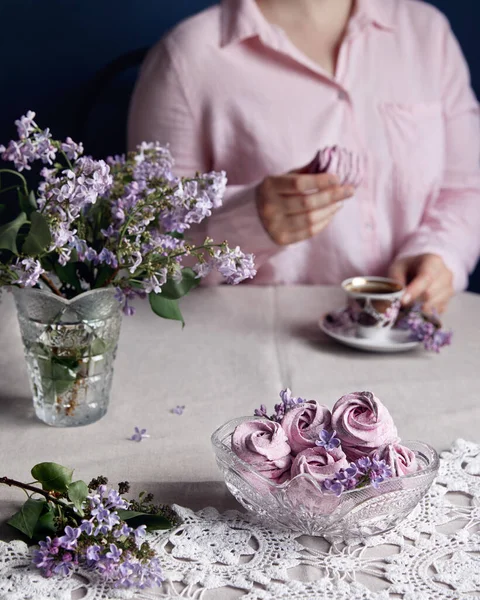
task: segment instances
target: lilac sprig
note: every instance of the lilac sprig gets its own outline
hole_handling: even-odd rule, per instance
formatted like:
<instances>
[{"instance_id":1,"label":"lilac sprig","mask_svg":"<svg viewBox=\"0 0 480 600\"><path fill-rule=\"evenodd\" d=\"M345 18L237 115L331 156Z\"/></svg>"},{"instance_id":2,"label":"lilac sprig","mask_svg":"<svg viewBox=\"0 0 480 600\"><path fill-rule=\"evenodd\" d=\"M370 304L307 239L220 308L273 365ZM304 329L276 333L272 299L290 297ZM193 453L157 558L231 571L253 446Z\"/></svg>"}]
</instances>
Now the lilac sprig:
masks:
<instances>
[{"instance_id":1,"label":"lilac sprig","mask_svg":"<svg viewBox=\"0 0 480 600\"><path fill-rule=\"evenodd\" d=\"M383 482L393 476L391 469L387 464L385 460L380 460L375 456L371 457L365 456L354 462L350 463L349 468L339 470L333 478L325 480L322 484L323 490L328 493L332 493L339 496L346 491L361 488L370 485L376 488Z\"/></svg>"},{"instance_id":2,"label":"lilac sprig","mask_svg":"<svg viewBox=\"0 0 480 600\"><path fill-rule=\"evenodd\" d=\"M254 416L263 417L276 422L281 422L286 413L293 408L305 402L306 400L299 397L294 397L290 389L286 388L280 392L281 402L274 406L275 412L268 417L266 405L262 404L259 409L255 409Z\"/></svg>"},{"instance_id":3,"label":"lilac sprig","mask_svg":"<svg viewBox=\"0 0 480 600\"><path fill-rule=\"evenodd\" d=\"M410 331L412 339L423 343L425 349L431 351L438 353L442 347L450 345L452 340L453 332L442 330L441 323L436 314L431 317L423 313L421 309L421 304L417 303L410 308L406 314L403 314L396 324L397 328Z\"/></svg>"},{"instance_id":4,"label":"lilac sprig","mask_svg":"<svg viewBox=\"0 0 480 600\"><path fill-rule=\"evenodd\" d=\"M133 529L121 520L117 511L128 509L129 503L121 497L117 491L100 484L96 493L87 497L88 504L85 510L85 517L78 527L66 526L62 535L53 538L49 537L39 543L39 549L34 552L33 563L48 577L55 575L68 576L76 565L80 565L98 573L104 580L115 587L132 588L147 588L161 585L164 580L160 564L153 551L145 539L146 533L145 524Z\"/></svg>"},{"instance_id":5,"label":"lilac sprig","mask_svg":"<svg viewBox=\"0 0 480 600\"><path fill-rule=\"evenodd\" d=\"M127 155L109 157L105 161L83 156L83 146L68 137L63 141L53 140L48 129L42 130L35 121L35 113L30 111L16 122L19 138L0 148L2 160L13 162L32 209L36 214L36 243L24 244L25 237L29 235L27 215L25 228L18 230L18 248L30 248L26 254L6 254L7 262L0 263L0 285L38 286L41 280L55 293L70 298L90 289L111 285L117 288L124 313L130 315L135 311L129 302L135 295L161 294L165 286L181 283L184 274L183 263L187 257L194 270L187 277L201 279L216 269L229 284L236 284L255 276L254 257L223 242L219 244L208 238L200 245L190 244L183 236L190 229L212 215L212 211L221 206L227 183L226 172L211 172L180 178L174 174L174 161L169 148L158 143L143 143ZM29 196L27 180L19 173L30 168L36 160L46 164L40 173L42 179L33 196ZM184 288L186 293L195 284L189 282ZM37 239L39 230L42 235L42 246ZM63 269L72 262L73 268Z\"/></svg>"}]
</instances>

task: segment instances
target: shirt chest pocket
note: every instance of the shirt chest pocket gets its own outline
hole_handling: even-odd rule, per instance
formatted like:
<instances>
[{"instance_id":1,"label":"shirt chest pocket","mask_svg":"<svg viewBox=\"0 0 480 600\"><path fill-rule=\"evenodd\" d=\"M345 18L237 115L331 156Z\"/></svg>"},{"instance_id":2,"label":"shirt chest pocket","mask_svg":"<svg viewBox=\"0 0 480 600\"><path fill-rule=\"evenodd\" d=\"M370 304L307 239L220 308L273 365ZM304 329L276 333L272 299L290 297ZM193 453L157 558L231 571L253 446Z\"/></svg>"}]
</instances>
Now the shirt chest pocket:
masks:
<instances>
[{"instance_id":1,"label":"shirt chest pocket","mask_svg":"<svg viewBox=\"0 0 480 600\"><path fill-rule=\"evenodd\" d=\"M416 192L426 196L440 186L444 169L445 153L445 133L441 103L418 103L412 104L380 103L379 108L393 165L392 169L396 190L401 194Z\"/></svg>"}]
</instances>

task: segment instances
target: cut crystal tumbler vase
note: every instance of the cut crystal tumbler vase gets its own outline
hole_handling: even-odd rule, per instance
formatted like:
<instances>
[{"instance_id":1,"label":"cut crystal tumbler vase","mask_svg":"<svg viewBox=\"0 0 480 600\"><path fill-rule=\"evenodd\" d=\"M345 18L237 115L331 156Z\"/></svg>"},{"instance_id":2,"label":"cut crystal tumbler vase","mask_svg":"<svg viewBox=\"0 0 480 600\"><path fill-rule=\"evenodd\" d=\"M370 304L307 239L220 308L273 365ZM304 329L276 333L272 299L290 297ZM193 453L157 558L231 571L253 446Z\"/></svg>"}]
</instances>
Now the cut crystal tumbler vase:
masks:
<instances>
[{"instance_id":1,"label":"cut crystal tumbler vase","mask_svg":"<svg viewBox=\"0 0 480 600\"><path fill-rule=\"evenodd\" d=\"M49 425L63 427L85 425L99 420L107 411L112 380L114 362L122 319L119 302L114 296L116 290L109 288L88 291L69 301L44 290L13 288L35 411L38 418Z\"/></svg>"}]
</instances>

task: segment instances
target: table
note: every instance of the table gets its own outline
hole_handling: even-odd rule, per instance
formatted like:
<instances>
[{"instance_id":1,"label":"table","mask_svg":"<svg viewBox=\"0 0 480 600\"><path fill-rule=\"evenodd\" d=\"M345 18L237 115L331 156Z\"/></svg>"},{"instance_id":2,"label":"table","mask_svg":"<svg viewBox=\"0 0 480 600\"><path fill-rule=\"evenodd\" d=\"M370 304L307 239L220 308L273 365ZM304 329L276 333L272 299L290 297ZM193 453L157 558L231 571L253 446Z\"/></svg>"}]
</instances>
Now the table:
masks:
<instances>
[{"instance_id":1,"label":"table","mask_svg":"<svg viewBox=\"0 0 480 600\"><path fill-rule=\"evenodd\" d=\"M330 406L344 393L359 390L371 390L389 407L403 439L420 439L443 451L458 437L480 443L479 361L480 347L480 296L463 292L452 301L444 323L454 330L453 344L437 355L418 350L404 354L382 355L364 353L338 345L318 330L317 321L323 313L344 303L340 289L324 286L266 287L246 286L199 289L181 302L187 327L155 317L145 302L137 304L137 316L124 319L118 352L109 412L101 421L86 427L67 429L48 428L34 417L12 295L4 293L0 308L0 382L0 473L28 482L30 468L39 461L54 461L75 468L75 476L88 481L98 474L107 475L112 483L125 480L154 493L158 500L197 509L210 505L220 510L239 507L221 481L210 445L209 436L219 426L233 417L250 414L262 403L272 407L282 387L290 387L295 395L316 399ZM0 487L0 520L13 513L22 498L18 491ZM138 444L128 440L135 426L146 427L151 437ZM1 524L0 539L12 539L16 533ZM171 412L176 405L186 405L183 416Z\"/></svg>"}]
</instances>

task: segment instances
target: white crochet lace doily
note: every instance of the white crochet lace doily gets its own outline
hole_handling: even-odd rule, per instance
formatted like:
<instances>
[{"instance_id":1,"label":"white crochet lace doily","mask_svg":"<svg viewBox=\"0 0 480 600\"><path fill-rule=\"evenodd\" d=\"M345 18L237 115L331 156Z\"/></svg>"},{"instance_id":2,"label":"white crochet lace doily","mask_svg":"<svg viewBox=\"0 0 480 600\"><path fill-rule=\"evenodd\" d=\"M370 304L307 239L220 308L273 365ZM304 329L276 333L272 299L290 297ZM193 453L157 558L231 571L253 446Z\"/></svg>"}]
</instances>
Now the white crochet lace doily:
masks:
<instances>
[{"instance_id":1,"label":"white crochet lace doily","mask_svg":"<svg viewBox=\"0 0 480 600\"><path fill-rule=\"evenodd\" d=\"M333 546L321 538L310 538L289 532L273 531L255 521L250 515L232 511L221 514L211 507L195 513L182 507L175 507L184 522L173 530L150 535L150 540L160 556L167 581L161 590L111 590L90 573L79 570L68 579L44 579L30 564L32 551L22 542L0 543L0 600L104 600L116 598L140 600L171 599L207 600L215 589L215 598L249 600L480 600L480 445L458 439L449 451L442 454L439 476L426 497L405 522L391 532L354 545Z\"/></svg>"}]
</instances>

